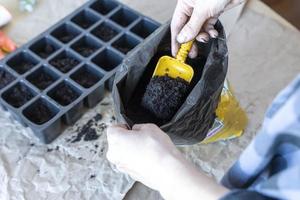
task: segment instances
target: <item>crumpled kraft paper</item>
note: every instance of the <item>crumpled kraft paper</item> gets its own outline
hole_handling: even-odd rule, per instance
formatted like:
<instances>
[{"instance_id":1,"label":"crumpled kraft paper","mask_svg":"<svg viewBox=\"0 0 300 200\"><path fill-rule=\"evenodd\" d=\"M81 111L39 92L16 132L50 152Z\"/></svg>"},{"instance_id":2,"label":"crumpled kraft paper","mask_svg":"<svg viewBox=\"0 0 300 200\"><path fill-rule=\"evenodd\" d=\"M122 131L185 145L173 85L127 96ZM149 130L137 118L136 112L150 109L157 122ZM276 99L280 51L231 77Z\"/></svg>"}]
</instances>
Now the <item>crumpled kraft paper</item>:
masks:
<instances>
[{"instance_id":1,"label":"crumpled kraft paper","mask_svg":"<svg viewBox=\"0 0 300 200\"><path fill-rule=\"evenodd\" d=\"M67 128L59 138L49 145L46 145L38 141L29 128L25 128L13 119L9 113L0 109L0 200L34 200L38 199L57 200L81 200L85 199L118 200L123 198L134 182L129 176L119 173L106 159L107 144L106 135L106 126L114 122L110 96L108 96L96 107L88 111L74 126ZM76 138L81 127L85 125L89 120L95 117L99 112L103 117L92 126L97 130L98 140L86 141L82 137L81 141L72 143Z\"/></svg>"}]
</instances>

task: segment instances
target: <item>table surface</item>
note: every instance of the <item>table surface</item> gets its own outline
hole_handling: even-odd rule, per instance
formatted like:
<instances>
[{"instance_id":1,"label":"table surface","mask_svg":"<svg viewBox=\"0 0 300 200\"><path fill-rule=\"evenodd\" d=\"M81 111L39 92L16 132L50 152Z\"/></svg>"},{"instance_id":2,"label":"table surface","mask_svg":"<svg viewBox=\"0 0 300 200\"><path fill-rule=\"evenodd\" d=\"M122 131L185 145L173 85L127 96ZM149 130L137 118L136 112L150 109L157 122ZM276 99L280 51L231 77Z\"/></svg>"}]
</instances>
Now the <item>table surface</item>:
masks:
<instances>
[{"instance_id":1,"label":"table surface","mask_svg":"<svg viewBox=\"0 0 300 200\"><path fill-rule=\"evenodd\" d=\"M243 136L233 140L206 145L199 145L192 147L185 147L181 149L189 157L194 161L196 165L210 175L219 180L225 172L248 144L255 135L261 125L265 111L272 100L280 90L292 80L300 71L299 63L300 41L300 34L294 27L258 0L252 0L247 3L240 18L235 25L230 26L228 41L229 55L229 69L228 76L242 107L246 110L249 118L249 124ZM86 1L85 0L63 1L56 0L52 1L61 4L55 7L55 3L49 4L54 6L38 8L30 15L18 12L16 5L16 1L5 0L1 0L1 3L10 9L15 15L14 21L9 26L4 29L19 45L23 44L43 31ZM158 21L163 22L167 21L171 17L175 4L176 0L161 1L161 0L144 1L136 0L121 0L126 3L131 7ZM124 199L160 199L159 194L138 183L131 190Z\"/></svg>"}]
</instances>

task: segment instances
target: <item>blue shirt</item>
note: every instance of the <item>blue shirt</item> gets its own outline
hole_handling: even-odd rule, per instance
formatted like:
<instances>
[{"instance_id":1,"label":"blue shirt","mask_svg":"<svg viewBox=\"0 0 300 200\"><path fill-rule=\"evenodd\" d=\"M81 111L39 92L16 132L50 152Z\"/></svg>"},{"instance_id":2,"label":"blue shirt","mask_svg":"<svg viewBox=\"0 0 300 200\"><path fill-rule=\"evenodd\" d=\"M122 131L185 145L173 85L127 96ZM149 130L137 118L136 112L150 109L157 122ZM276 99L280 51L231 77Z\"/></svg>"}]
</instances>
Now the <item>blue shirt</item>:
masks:
<instances>
[{"instance_id":1,"label":"blue shirt","mask_svg":"<svg viewBox=\"0 0 300 200\"><path fill-rule=\"evenodd\" d=\"M255 138L241 155L239 158L222 179L222 184L233 191L221 199L238 199L242 200L247 199L279 199L300 200L300 74L294 81L277 96L265 115L265 119L261 129Z\"/></svg>"}]
</instances>

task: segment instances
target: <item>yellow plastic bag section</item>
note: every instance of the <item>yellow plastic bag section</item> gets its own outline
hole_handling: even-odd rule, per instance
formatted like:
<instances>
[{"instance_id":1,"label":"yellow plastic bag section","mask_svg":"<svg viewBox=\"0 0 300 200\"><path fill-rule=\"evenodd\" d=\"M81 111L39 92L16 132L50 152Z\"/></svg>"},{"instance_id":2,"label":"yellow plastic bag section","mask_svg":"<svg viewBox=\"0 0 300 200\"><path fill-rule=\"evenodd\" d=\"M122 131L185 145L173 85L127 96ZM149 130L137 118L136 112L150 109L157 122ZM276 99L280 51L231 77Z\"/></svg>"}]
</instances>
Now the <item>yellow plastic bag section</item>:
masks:
<instances>
[{"instance_id":1,"label":"yellow plastic bag section","mask_svg":"<svg viewBox=\"0 0 300 200\"><path fill-rule=\"evenodd\" d=\"M247 116L245 112L240 106L237 100L234 95L229 83L227 79L224 84L224 87L222 92L220 101L218 106L216 112L217 117L212 127L208 133L206 137L201 143L207 144L208 143L216 142L216 141L229 139L241 136L247 125L248 121Z\"/></svg>"}]
</instances>

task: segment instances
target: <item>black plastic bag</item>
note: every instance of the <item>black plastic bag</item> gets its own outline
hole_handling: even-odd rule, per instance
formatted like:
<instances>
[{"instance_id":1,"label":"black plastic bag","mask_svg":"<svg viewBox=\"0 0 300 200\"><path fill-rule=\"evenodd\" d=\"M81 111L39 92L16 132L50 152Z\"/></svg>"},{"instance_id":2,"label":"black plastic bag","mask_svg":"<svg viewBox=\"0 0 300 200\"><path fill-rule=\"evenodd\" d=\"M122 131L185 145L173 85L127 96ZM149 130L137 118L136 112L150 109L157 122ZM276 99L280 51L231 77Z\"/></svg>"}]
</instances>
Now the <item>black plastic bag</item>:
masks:
<instances>
[{"instance_id":1,"label":"black plastic bag","mask_svg":"<svg viewBox=\"0 0 300 200\"><path fill-rule=\"evenodd\" d=\"M120 69L117 71L113 87L113 96L115 112L118 123L126 124L130 127L138 123L155 123L170 136L173 142L178 145L194 144L203 140L215 120L215 111L217 107L222 90L226 75L228 62L227 48L224 30L220 22L218 22L215 27L218 31L219 35L217 39L213 39L207 44L203 44L197 43L199 50L199 56L195 59L188 59L187 63L193 67L195 74L190 86L190 91L185 101L170 121L163 121L156 118L147 111L141 105L141 99L150 80L157 62L160 57L164 55L171 55L170 38L169 23L162 26L131 53L128 55Z\"/></svg>"}]
</instances>

